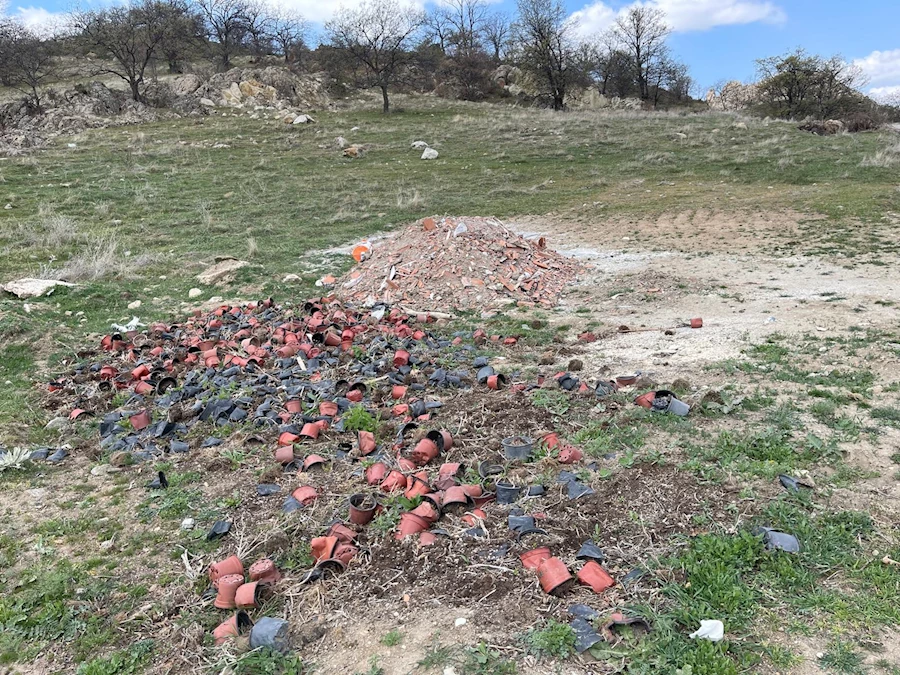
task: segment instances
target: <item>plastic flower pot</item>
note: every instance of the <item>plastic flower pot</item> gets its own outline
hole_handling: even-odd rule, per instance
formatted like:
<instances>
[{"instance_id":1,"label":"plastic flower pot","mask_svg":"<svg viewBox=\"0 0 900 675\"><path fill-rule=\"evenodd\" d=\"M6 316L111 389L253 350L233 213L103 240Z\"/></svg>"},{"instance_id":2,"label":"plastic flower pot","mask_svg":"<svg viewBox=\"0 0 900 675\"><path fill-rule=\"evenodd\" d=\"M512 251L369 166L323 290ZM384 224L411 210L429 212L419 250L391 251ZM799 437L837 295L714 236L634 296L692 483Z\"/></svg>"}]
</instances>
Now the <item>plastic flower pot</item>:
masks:
<instances>
[{"instance_id":1,"label":"plastic flower pot","mask_svg":"<svg viewBox=\"0 0 900 675\"><path fill-rule=\"evenodd\" d=\"M409 352L404 350L397 350L394 355L393 360L393 364L396 369L402 366L408 365L410 356Z\"/></svg>"},{"instance_id":2,"label":"plastic flower pot","mask_svg":"<svg viewBox=\"0 0 900 675\"><path fill-rule=\"evenodd\" d=\"M690 328L695 329L701 328L703 325L703 318L698 317L690 319Z\"/></svg>"},{"instance_id":3,"label":"plastic flower pot","mask_svg":"<svg viewBox=\"0 0 900 675\"><path fill-rule=\"evenodd\" d=\"M487 518L487 514L483 510L476 508L469 514L464 515L461 520L466 524L473 527L477 525L479 520L483 521Z\"/></svg>"},{"instance_id":4,"label":"plastic flower pot","mask_svg":"<svg viewBox=\"0 0 900 675\"><path fill-rule=\"evenodd\" d=\"M243 574L229 574L218 578L217 595L213 605L220 609L231 609L235 607L235 594L239 587L243 585L245 581Z\"/></svg>"},{"instance_id":5,"label":"plastic flower pot","mask_svg":"<svg viewBox=\"0 0 900 675\"><path fill-rule=\"evenodd\" d=\"M325 536L323 537L315 537L310 542L310 547L311 553L316 561L331 559L339 543L338 537L334 536Z\"/></svg>"},{"instance_id":6,"label":"plastic flower pot","mask_svg":"<svg viewBox=\"0 0 900 675\"><path fill-rule=\"evenodd\" d=\"M559 452L558 461L563 464L572 464L582 459L583 453L580 449L573 446L566 446Z\"/></svg>"},{"instance_id":7,"label":"plastic flower pot","mask_svg":"<svg viewBox=\"0 0 900 675\"><path fill-rule=\"evenodd\" d=\"M303 466L303 470L308 471L315 467L322 468L326 462L325 458L319 455L315 454L311 454L304 459Z\"/></svg>"},{"instance_id":8,"label":"plastic flower pot","mask_svg":"<svg viewBox=\"0 0 900 675\"><path fill-rule=\"evenodd\" d=\"M135 393L144 396L152 394L154 392L154 388L149 382L143 381L139 381L135 384L134 389Z\"/></svg>"},{"instance_id":9,"label":"plastic flower pot","mask_svg":"<svg viewBox=\"0 0 900 675\"><path fill-rule=\"evenodd\" d=\"M369 485L374 485L383 481L387 473L387 467L384 463L378 462L373 464L367 468L365 474L366 480Z\"/></svg>"},{"instance_id":10,"label":"plastic flower pot","mask_svg":"<svg viewBox=\"0 0 900 675\"><path fill-rule=\"evenodd\" d=\"M337 547L333 555L333 560L339 561L345 569L354 557L358 554L358 547L345 543L340 543Z\"/></svg>"},{"instance_id":11,"label":"plastic flower pot","mask_svg":"<svg viewBox=\"0 0 900 675\"><path fill-rule=\"evenodd\" d=\"M336 522L330 526L326 532L326 536L332 536L337 537L338 541L344 543L353 543L357 536L356 532L342 523Z\"/></svg>"},{"instance_id":12,"label":"plastic flower pot","mask_svg":"<svg viewBox=\"0 0 900 675\"><path fill-rule=\"evenodd\" d=\"M356 525L367 525L374 517L377 505L375 498L371 494L358 493L351 496L349 500L350 505L349 510L349 518L350 522Z\"/></svg>"},{"instance_id":13,"label":"plastic flower pot","mask_svg":"<svg viewBox=\"0 0 900 675\"><path fill-rule=\"evenodd\" d=\"M311 503L317 499L318 494L315 488L311 486L300 486L292 492L292 496L301 504L305 506Z\"/></svg>"},{"instance_id":14,"label":"plastic flower pot","mask_svg":"<svg viewBox=\"0 0 900 675\"><path fill-rule=\"evenodd\" d=\"M317 439L319 434L321 430L319 425L311 422L312 423L305 423L301 430L300 436L314 440Z\"/></svg>"},{"instance_id":15,"label":"plastic flower pot","mask_svg":"<svg viewBox=\"0 0 900 675\"><path fill-rule=\"evenodd\" d=\"M405 415L409 412L409 405L405 404L397 404L392 407L391 412L393 416L397 417L401 417Z\"/></svg>"},{"instance_id":16,"label":"plastic flower pot","mask_svg":"<svg viewBox=\"0 0 900 675\"><path fill-rule=\"evenodd\" d=\"M331 401L324 401L319 404L319 414L324 416L333 417L338 414L338 403Z\"/></svg>"},{"instance_id":17,"label":"plastic flower pot","mask_svg":"<svg viewBox=\"0 0 900 675\"><path fill-rule=\"evenodd\" d=\"M513 436L502 439L501 444L503 448L505 457L512 460L527 460L533 449L534 443L533 439L523 436Z\"/></svg>"},{"instance_id":18,"label":"plastic flower pot","mask_svg":"<svg viewBox=\"0 0 900 675\"><path fill-rule=\"evenodd\" d=\"M223 560L212 564L209 569L209 578L214 587L218 587L218 580L224 576L229 575L239 575L243 578L244 570L242 562L235 554Z\"/></svg>"},{"instance_id":19,"label":"plastic flower pot","mask_svg":"<svg viewBox=\"0 0 900 675\"><path fill-rule=\"evenodd\" d=\"M285 431L280 434L278 438L278 444L282 446L286 445L290 445L299 440L299 436L290 432Z\"/></svg>"},{"instance_id":20,"label":"plastic flower pot","mask_svg":"<svg viewBox=\"0 0 900 675\"><path fill-rule=\"evenodd\" d=\"M439 514L442 507L443 499L443 492L432 492L427 494L423 495L423 500L430 503L437 509Z\"/></svg>"},{"instance_id":21,"label":"plastic flower pot","mask_svg":"<svg viewBox=\"0 0 900 675\"><path fill-rule=\"evenodd\" d=\"M284 465L286 465L294 461L294 455L293 446L289 445L284 446L279 446L275 452L275 461Z\"/></svg>"},{"instance_id":22,"label":"plastic flower pot","mask_svg":"<svg viewBox=\"0 0 900 675\"><path fill-rule=\"evenodd\" d=\"M166 376L161 378L156 382L155 389L155 393L162 395L171 388L177 386L177 380L173 377Z\"/></svg>"},{"instance_id":23,"label":"plastic flower pot","mask_svg":"<svg viewBox=\"0 0 900 675\"><path fill-rule=\"evenodd\" d=\"M371 431L358 431L358 438L359 452L362 457L370 454L375 451L377 447L374 435Z\"/></svg>"},{"instance_id":24,"label":"plastic flower pot","mask_svg":"<svg viewBox=\"0 0 900 675\"><path fill-rule=\"evenodd\" d=\"M500 390L504 388L507 383L507 379L503 374L489 375L486 381L488 388L492 390Z\"/></svg>"},{"instance_id":25,"label":"plastic flower pot","mask_svg":"<svg viewBox=\"0 0 900 675\"><path fill-rule=\"evenodd\" d=\"M281 653L286 653L290 651L289 630L289 625L287 621L279 618L264 617L259 619L250 632L250 645L251 649L257 649L261 647L269 647Z\"/></svg>"},{"instance_id":26,"label":"plastic flower pot","mask_svg":"<svg viewBox=\"0 0 900 675\"><path fill-rule=\"evenodd\" d=\"M237 607L243 609L254 608L258 606L258 599L260 588L258 582L254 581L253 582L245 583L236 589L234 601Z\"/></svg>"},{"instance_id":27,"label":"plastic flower pot","mask_svg":"<svg viewBox=\"0 0 900 675\"><path fill-rule=\"evenodd\" d=\"M634 402L638 405L646 409L651 409L656 396L655 392L648 392L635 398Z\"/></svg>"},{"instance_id":28,"label":"plastic flower pot","mask_svg":"<svg viewBox=\"0 0 900 675\"><path fill-rule=\"evenodd\" d=\"M577 574L578 581L590 587L596 593L601 593L605 590L613 586L614 582L610 575L595 561L588 561Z\"/></svg>"},{"instance_id":29,"label":"plastic flower pot","mask_svg":"<svg viewBox=\"0 0 900 675\"><path fill-rule=\"evenodd\" d=\"M553 449L559 446L560 442L557 432L552 432L543 436L541 440L546 447L550 449Z\"/></svg>"},{"instance_id":30,"label":"plastic flower pot","mask_svg":"<svg viewBox=\"0 0 900 675\"><path fill-rule=\"evenodd\" d=\"M405 457L398 457L397 462L399 469L406 472L415 470L417 468L417 464L410 459Z\"/></svg>"},{"instance_id":31,"label":"plastic flower pot","mask_svg":"<svg viewBox=\"0 0 900 675\"><path fill-rule=\"evenodd\" d=\"M395 470L390 472L380 485L381 490L385 492L391 492L405 490L407 486L407 478L403 474Z\"/></svg>"},{"instance_id":32,"label":"plastic flower pot","mask_svg":"<svg viewBox=\"0 0 900 675\"><path fill-rule=\"evenodd\" d=\"M629 386L635 384L638 378L638 374L630 374L632 375L617 376L615 381L618 386Z\"/></svg>"},{"instance_id":33,"label":"plastic flower pot","mask_svg":"<svg viewBox=\"0 0 900 675\"><path fill-rule=\"evenodd\" d=\"M298 399L291 399L285 402L285 408L289 413L294 414L298 414L302 412L302 402Z\"/></svg>"},{"instance_id":34,"label":"plastic flower pot","mask_svg":"<svg viewBox=\"0 0 900 675\"><path fill-rule=\"evenodd\" d=\"M687 416L690 411L690 406L682 401L672 396L669 401L669 404L666 411L677 416Z\"/></svg>"},{"instance_id":35,"label":"plastic flower pot","mask_svg":"<svg viewBox=\"0 0 900 675\"><path fill-rule=\"evenodd\" d=\"M233 616L220 624L213 632L214 640L216 645L224 644L228 639L246 634L253 627L253 623L248 614L243 611L239 611Z\"/></svg>"},{"instance_id":36,"label":"plastic flower pot","mask_svg":"<svg viewBox=\"0 0 900 675\"><path fill-rule=\"evenodd\" d=\"M135 431L140 431L146 428L150 424L151 420L150 412L145 410L131 416L129 420L132 426Z\"/></svg>"},{"instance_id":37,"label":"plastic flower pot","mask_svg":"<svg viewBox=\"0 0 900 675\"><path fill-rule=\"evenodd\" d=\"M132 370L131 375L134 380L139 380L149 375L150 371L149 367L145 364L143 364Z\"/></svg>"},{"instance_id":38,"label":"plastic flower pot","mask_svg":"<svg viewBox=\"0 0 900 675\"><path fill-rule=\"evenodd\" d=\"M407 387L400 385L392 385L391 396L394 400L398 400L404 398L407 392Z\"/></svg>"},{"instance_id":39,"label":"plastic flower pot","mask_svg":"<svg viewBox=\"0 0 900 675\"><path fill-rule=\"evenodd\" d=\"M362 390L356 389L352 389L347 392L345 397L350 401L355 403L359 403L363 400L364 394Z\"/></svg>"},{"instance_id":40,"label":"plastic flower pot","mask_svg":"<svg viewBox=\"0 0 900 675\"><path fill-rule=\"evenodd\" d=\"M419 546L426 546L433 545L437 540L437 535L426 531L424 531L419 533Z\"/></svg>"},{"instance_id":41,"label":"plastic flower pot","mask_svg":"<svg viewBox=\"0 0 900 675\"><path fill-rule=\"evenodd\" d=\"M432 491L427 481L427 474L423 471L407 478L407 486L404 495L407 499L412 499L418 496L422 496L431 492Z\"/></svg>"},{"instance_id":42,"label":"plastic flower pot","mask_svg":"<svg viewBox=\"0 0 900 675\"><path fill-rule=\"evenodd\" d=\"M342 341L342 336L332 331L326 331L325 335L323 340L326 345L332 347L339 346Z\"/></svg>"},{"instance_id":43,"label":"plastic flower pot","mask_svg":"<svg viewBox=\"0 0 900 675\"><path fill-rule=\"evenodd\" d=\"M477 484L465 484L460 486L462 489L471 500L482 495L483 489L481 485Z\"/></svg>"},{"instance_id":44,"label":"plastic flower pot","mask_svg":"<svg viewBox=\"0 0 900 675\"><path fill-rule=\"evenodd\" d=\"M522 553L519 557L524 567L528 569L537 570L544 561L551 557L551 553L548 547L541 547Z\"/></svg>"},{"instance_id":45,"label":"plastic flower pot","mask_svg":"<svg viewBox=\"0 0 900 675\"><path fill-rule=\"evenodd\" d=\"M414 534L427 530L429 525L428 521L421 517L410 512L402 513L397 532L395 536L398 540Z\"/></svg>"},{"instance_id":46,"label":"plastic flower pot","mask_svg":"<svg viewBox=\"0 0 900 675\"><path fill-rule=\"evenodd\" d=\"M496 493L492 492L483 492L479 495L472 497L474 505L477 507L481 507L491 502L496 501Z\"/></svg>"},{"instance_id":47,"label":"plastic flower pot","mask_svg":"<svg viewBox=\"0 0 900 675\"><path fill-rule=\"evenodd\" d=\"M439 469L438 473L439 477L448 477L452 478L458 475L462 469L462 465L459 463L443 463Z\"/></svg>"},{"instance_id":48,"label":"plastic flower pot","mask_svg":"<svg viewBox=\"0 0 900 675\"><path fill-rule=\"evenodd\" d=\"M516 486L506 481L498 481L495 486L497 503L505 505L511 504L518 500L521 491L521 487Z\"/></svg>"},{"instance_id":49,"label":"plastic flower pot","mask_svg":"<svg viewBox=\"0 0 900 675\"><path fill-rule=\"evenodd\" d=\"M428 438L422 438L416 445L410 456L413 462L419 466L423 466L438 456L439 452L437 444Z\"/></svg>"},{"instance_id":50,"label":"plastic flower pot","mask_svg":"<svg viewBox=\"0 0 900 675\"><path fill-rule=\"evenodd\" d=\"M442 507L446 510L450 509L467 508L471 502L471 499L462 486L453 486L444 491L442 502Z\"/></svg>"},{"instance_id":51,"label":"plastic flower pot","mask_svg":"<svg viewBox=\"0 0 900 675\"><path fill-rule=\"evenodd\" d=\"M550 557L543 561L537 569L538 581L546 594L558 596L565 592L573 581L571 574L563 561L558 558Z\"/></svg>"},{"instance_id":52,"label":"plastic flower pot","mask_svg":"<svg viewBox=\"0 0 900 675\"><path fill-rule=\"evenodd\" d=\"M250 566L249 571L249 577L251 581L255 581L261 584L275 584L281 579L281 575L275 564L271 559L265 558L257 561Z\"/></svg>"},{"instance_id":53,"label":"plastic flower pot","mask_svg":"<svg viewBox=\"0 0 900 675\"><path fill-rule=\"evenodd\" d=\"M115 378L118 373L118 370L112 366L107 365L100 368L99 375L101 380L109 380Z\"/></svg>"},{"instance_id":54,"label":"plastic flower pot","mask_svg":"<svg viewBox=\"0 0 900 675\"><path fill-rule=\"evenodd\" d=\"M448 452L453 446L453 438L449 431L445 430L431 430L425 437L435 443L440 453Z\"/></svg>"},{"instance_id":55,"label":"plastic flower pot","mask_svg":"<svg viewBox=\"0 0 900 675\"><path fill-rule=\"evenodd\" d=\"M440 512L431 501L422 501L417 507L410 512L424 519L429 523L434 523L440 518Z\"/></svg>"}]
</instances>

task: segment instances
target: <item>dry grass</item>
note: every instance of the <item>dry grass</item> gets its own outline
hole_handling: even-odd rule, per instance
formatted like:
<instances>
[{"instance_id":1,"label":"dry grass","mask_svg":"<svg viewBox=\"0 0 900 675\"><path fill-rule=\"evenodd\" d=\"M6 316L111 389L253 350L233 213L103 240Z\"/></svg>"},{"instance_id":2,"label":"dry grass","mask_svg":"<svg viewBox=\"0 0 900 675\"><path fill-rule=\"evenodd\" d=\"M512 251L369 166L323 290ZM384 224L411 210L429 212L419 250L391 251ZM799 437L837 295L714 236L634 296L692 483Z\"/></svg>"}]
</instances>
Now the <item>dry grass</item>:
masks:
<instances>
[{"instance_id":1,"label":"dry grass","mask_svg":"<svg viewBox=\"0 0 900 675\"><path fill-rule=\"evenodd\" d=\"M864 157L860 165L863 167L889 168L900 164L900 142L898 142L878 151L874 155Z\"/></svg>"},{"instance_id":2,"label":"dry grass","mask_svg":"<svg viewBox=\"0 0 900 675\"><path fill-rule=\"evenodd\" d=\"M77 224L72 218L54 213L52 209L42 204L39 208L39 221L35 223L20 223L17 228L17 239L28 246L37 247L54 250L74 243L81 239Z\"/></svg>"},{"instance_id":3,"label":"dry grass","mask_svg":"<svg viewBox=\"0 0 900 675\"><path fill-rule=\"evenodd\" d=\"M90 240L85 246L70 257L61 268L45 268L41 270L41 277L58 279L70 282L93 281L104 278L132 278L138 275L141 270L155 260L155 256L149 255L130 256L121 251L119 240L111 236Z\"/></svg>"}]
</instances>

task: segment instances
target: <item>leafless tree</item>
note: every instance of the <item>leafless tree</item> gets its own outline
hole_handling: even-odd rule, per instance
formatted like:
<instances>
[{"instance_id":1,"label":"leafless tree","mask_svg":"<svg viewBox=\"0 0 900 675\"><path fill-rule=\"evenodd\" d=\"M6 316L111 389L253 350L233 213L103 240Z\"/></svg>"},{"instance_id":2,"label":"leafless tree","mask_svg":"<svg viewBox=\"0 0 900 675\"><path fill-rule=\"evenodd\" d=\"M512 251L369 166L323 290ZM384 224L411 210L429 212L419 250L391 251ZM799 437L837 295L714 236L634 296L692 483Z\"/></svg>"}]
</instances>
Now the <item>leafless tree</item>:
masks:
<instances>
[{"instance_id":1,"label":"leafless tree","mask_svg":"<svg viewBox=\"0 0 900 675\"><path fill-rule=\"evenodd\" d=\"M487 17L483 24L483 32L485 41L492 53L492 57L495 63L500 63L507 51L510 38L511 38L511 26L507 17L501 13L494 13Z\"/></svg>"},{"instance_id":2,"label":"leafless tree","mask_svg":"<svg viewBox=\"0 0 900 675\"><path fill-rule=\"evenodd\" d=\"M453 27L448 15L447 9L438 3L424 18L423 24L427 38L431 40L438 45L442 54L446 54L450 47Z\"/></svg>"},{"instance_id":3,"label":"leafless tree","mask_svg":"<svg viewBox=\"0 0 900 675\"><path fill-rule=\"evenodd\" d=\"M196 5L204 20L207 38L212 48L220 67L227 70L231 65L231 59L238 53L248 34L250 8L247 0L195 0Z\"/></svg>"},{"instance_id":4,"label":"leafless tree","mask_svg":"<svg viewBox=\"0 0 900 675\"><path fill-rule=\"evenodd\" d=\"M565 97L571 86L584 77L584 72L579 69L578 50L573 38L573 25L566 20L566 11L560 0L518 0L519 19L516 25L515 38L520 54L520 67L534 77L542 86L546 95L551 99L553 108L558 111L565 107Z\"/></svg>"},{"instance_id":5,"label":"leafless tree","mask_svg":"<svg viewBox=\"0 0 900 675\"><path fill-rule=\"evenodd\" d=\"M660 72L659 63L668 57L666 40L671 31L665 20L663 11L648 6L637 5L618 17L611 29L611 36L621 50L629 55L641 98L647 101L651 96L651 82Z\"/></svg>"},{"instance_id":6,"label":"leafless tree","mask_svg":"<svg viewBox=\"0 0 900 675\"><path fill-rule=\"evenodd\" d=\"M286 63L294 60L298 57L300 49L304 47L306 37L309 31L309 23L300 14L285 10L280 12L273 17L272 32L272 41L283 56Z\"/></svg>"},{"instance_id":7,"label":"leafless tree","mask_svg":"<svg viewBox=\"0 0 900 675\"><path fill-rule=\"evenodd\" d=\"M133 100L142 101L145 84L145 74L149 65L159 54L166 34L165 30L168 5L157 0L137 0L128 6L113 6L106 9L81 12L74 15L73 22L81 40L90 48L103 56L112 64L100 67L96 72L116 75L128 83Z\"/></svg>"},{"instance_id":8,"label":"leafless tree","mask_svg":"<svg viewBox=\"0 0 900 675\"><path fill-rule=\"evenodd\" d=\"M384 113L390 112L389 87L396 82L411 59L411 49L424 20L424 15L413 7L401 5L395 0L369 0L355 9L343 8L324 27L333 46L346 50L365 69L367 86L377 87L382 91Z\"/></svg>"},{"instance_id":9,"label":"leafless tree","mask_svg":"<svg viewBox=\"0 0 900 675\"><path fill-rule=\"evenodd\" d=\"M160 54L165 61L170 73L182 72L183 63L197 50L204 29L202 16L185 0L163 0L161 4L164 15L164 37L160 45Z\"/></svg>"},{"instance_id":10,"label":"leafless tree","mask_svg":"<svg viewBox=\"0 0 900 675\"><path fill-rule=\"evenodd\" d=\"M20 24L11 21L0 24L0 81L9 86L26 94L30 108L35 113L42 113L41 100L41 88L45 81L54 76L56 72L56 55L55 44L50 40L43 40Z\"/></svg>"},{"instance_id":11,"label":"leafless tree","mask_svg":"<svg viewBox=\"0 0 900 675\"><path fill-rule=\"evenodd\" d=\"M272 32L274 25L274 16L263 0L246 0L246 46L255 60L271 52L273 43Z\"/></svg>"},{"instance_id":12,"label":"leafless tree","mask_svg":"<svg viewBox=\"0 0 900 675\"><path fill-rule=\"evenodd\" d=\"M484 24L487 17L487 4L482 0L445 0L444 9L451 27L451 36L450 40L454 53L467 56L480 49L480 40Z\"/></svg>"}]
</instances>

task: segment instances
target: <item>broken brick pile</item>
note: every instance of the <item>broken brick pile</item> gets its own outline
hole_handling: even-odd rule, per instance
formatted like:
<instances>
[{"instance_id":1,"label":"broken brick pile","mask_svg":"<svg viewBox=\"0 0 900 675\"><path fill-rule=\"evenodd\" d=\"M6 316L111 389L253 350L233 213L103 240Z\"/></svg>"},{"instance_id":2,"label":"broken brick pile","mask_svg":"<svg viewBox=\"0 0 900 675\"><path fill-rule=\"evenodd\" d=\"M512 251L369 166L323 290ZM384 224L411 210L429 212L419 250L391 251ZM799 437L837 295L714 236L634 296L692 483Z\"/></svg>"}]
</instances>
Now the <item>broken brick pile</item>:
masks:
<instances>
[{"instance_id":1,"label":"broken brick pile","mask_svg":"<svg viewBox=\"0 0 900 675\"><path fill-rule=\"evenodd\" d=\"M499 220L491 218L447 218L427 218L412 225L374 248L371 256L349 272L338 284L337 289L346 299L368 304L379 302L412 306L419 310L440 308L469 309L494 309L509 305L528 307L552 307L557 304L564 289L576 280L581 268L578 263L546 247L544 239L528 240L507 229Z\"/></svg>"}]
</instances>

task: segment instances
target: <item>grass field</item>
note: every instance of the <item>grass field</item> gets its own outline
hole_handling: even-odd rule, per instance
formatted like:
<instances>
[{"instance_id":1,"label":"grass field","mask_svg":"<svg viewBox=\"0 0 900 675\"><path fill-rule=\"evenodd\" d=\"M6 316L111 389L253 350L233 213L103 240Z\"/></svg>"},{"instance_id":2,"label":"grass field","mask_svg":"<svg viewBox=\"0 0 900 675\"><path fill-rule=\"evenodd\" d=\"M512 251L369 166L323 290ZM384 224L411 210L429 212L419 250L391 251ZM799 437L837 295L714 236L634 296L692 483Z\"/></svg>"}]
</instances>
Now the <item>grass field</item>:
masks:
<instances>
[{"instance_id":1,"label":"grass field","mask_svg":"<svg viewBox=\"0 0 900 675\"><path fill-rule=\"evenodd\" d=\"M5 294L0 300L0 446L58 443L60 433L43 428L54 413L41 407L42 383L114 322L165 320L184 316L195 277L215 256L230 255L252 262L230 284L203 289L190 306L213 297L294 301L315 295L319 275L349 269L350 257L320 252L434 214L538 216L599 230L615 220L646 220L687 211L799 214L800 233L776 230L757 241L755 253L778 257L811 255L846 267L895 265L900 247L900 153L897 133L880 132L822 138L798 131L794 125L715 114L699 115L577 112L562 114L398 96L400 111L388 116L360 108L318 113L316 125L298 127L228 115L90 131L33 154L0 159L0 213L0 280L59 274L78 285L26 303ZM577 441L596 459L619 453L597 478L601 483L643 466L674 466L711 494L724 494L721 510L695 522L697 536L668 538L651 564L659 585L641 608L653 618L653 632L598 653L594 670L578 670L568 629L549 620L502 643L479 640L459 645L429 636L429 648L415 653L415 672L438 672L451 665L461 673L616 672L712 674L771 672L900 673L895 627L900 621L900 567L880 563L883 555L900 561L897 530L880 506L895 508L894 477L853 461L852 449L862 444L883 455L897 440L897 331L862 328L831 335L780 335L746 347L740 359L719 362L689 377L714 381L725 398L685 420L647 416L622 396L609 424L593 424L596 411L584 405L571 411ZM203 640L216 618L189 600L198 592L180 564L183 551L213 559L218 547L177 529L186 514L210 519L236 512L241 498L210 489L195 466L165 466L172 488L160 499L148 497L122 472L99 486L84 475L106 459L94 452L96 427L76 424L64 437L86 453L79 466L0 472L0 582L0 660L17 672L137 673L198 671L247 673L312 672L315 659L222 653ZM797 558L768 556L748 529L760 523L798 533L806 548ZM410 672L389 665L406 643L404 626L378 637L370 673ZM730 639L717 644L687 640L685 628L704 618L724 619ZM772 488L778 474L800 470L816 475L817 491L794 494ZM539 331L523 342L523 367L533 369L552 331ZM345 159L333 140L339 135L367 147L361 159ZM409 144L421 138L440 151L440 159L423 162ZM235 472L261 472L265 464L245 455L231 457ZM309 552L298 542L278 563L304 567ZM182 634L203 647L189 658L177 657ZM661 245L632 240L618 246L637 253ZM611 298L633 290L612 281L601 293ZM554 411L566 403L550 396L531 403ZM523 320L493 319L498 332ZM572 340L576 329L563 327L558 336ZM635 505L632 521L649 518Z\"/></svg>"}]
</instances>

